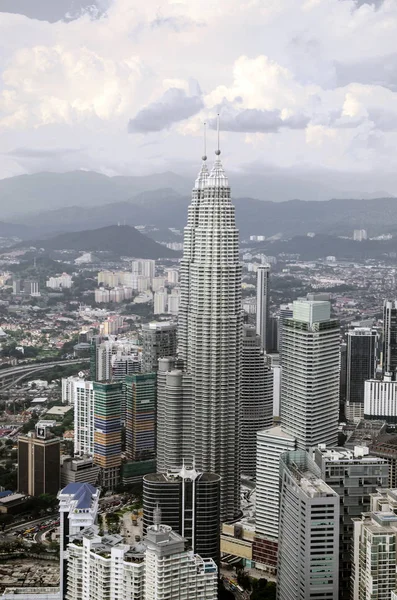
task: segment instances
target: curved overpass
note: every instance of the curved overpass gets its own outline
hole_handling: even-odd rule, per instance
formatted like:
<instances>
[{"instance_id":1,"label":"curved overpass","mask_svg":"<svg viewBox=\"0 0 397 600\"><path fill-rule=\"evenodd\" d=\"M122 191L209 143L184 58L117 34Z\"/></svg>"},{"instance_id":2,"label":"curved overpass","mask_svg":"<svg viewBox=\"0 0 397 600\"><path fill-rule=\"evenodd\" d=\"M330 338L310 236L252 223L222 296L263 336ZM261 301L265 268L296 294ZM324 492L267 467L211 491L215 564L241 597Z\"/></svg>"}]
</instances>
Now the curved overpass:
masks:
<instances>
[{"instance_id":1,"label":"curved overpass","mask_svg":"<svg viewBox=\"0 0 397 600\"><path fill-rule=\"evenodd\" d=\"M89 358L81 358L77 359L72 359L55 361L44 363L40 363L21 365L0 370L0 391L4 391L21 381L29 375L48 370L55 367L70 366L68 365L79 364L89 362Z\"/></svg>"}]
</instances>

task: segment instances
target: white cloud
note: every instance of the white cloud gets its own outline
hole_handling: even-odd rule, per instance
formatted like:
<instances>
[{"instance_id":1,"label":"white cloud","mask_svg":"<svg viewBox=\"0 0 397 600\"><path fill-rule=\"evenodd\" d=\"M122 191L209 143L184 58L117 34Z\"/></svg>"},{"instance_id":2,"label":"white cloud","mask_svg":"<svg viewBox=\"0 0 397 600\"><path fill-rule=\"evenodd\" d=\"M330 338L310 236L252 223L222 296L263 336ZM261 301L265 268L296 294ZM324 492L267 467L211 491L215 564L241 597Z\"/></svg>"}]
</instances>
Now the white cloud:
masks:
<instances>
[{"instance_id":1,"label":"white cloud","mask_svg":"<svg viewBox=\"0 0 397 600\"><path fill-rule=\"evenodd\" d=\"M39 149L44 162L46 149L85 147L83 152L51 160L62 168L66 163L105 171L120 172L166 168L177 169L176 160L193 161L202 153L197 138L201 134L203 121L211 121L219 110L223 113L224 125L230 132L222 135L232 169L257 157L280 167L306 165L365 171L380 168L396 171L397 159L390 151L395 141L397 117L395 66L396 62L397 4L394 0L374 3L350 0L239 0L170 0L165 3L151 0L141 3L124 0L110 0L107 14L98 19L87 13L69 22L34 21L23 15L0 13L0 35L4 52L0 57L0 129L5 153L21 148L32 148L32 157L24 156L23 169L36 169L35 148ZM0 176L20 172L22 156L9 155L0 170ZM129 128L149 136L142 148L142 136L127 134Z\"/></svg>"}]
</instances>

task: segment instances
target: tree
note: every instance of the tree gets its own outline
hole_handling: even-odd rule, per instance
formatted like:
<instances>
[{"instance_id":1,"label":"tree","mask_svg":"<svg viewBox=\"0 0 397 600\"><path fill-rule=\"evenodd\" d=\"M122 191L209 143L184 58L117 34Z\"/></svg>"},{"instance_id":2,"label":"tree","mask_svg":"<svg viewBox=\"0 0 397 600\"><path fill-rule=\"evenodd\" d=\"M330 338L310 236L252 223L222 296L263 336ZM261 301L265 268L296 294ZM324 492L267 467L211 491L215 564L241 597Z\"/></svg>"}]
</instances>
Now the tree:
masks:
<instances>
[{"instance_id":1,"label":"tree","mask_svg":"<svg viewBox=\"0 0 397 600\"><path fill-rule=\"evenodd\" d=\"M269 582L265 579L260 579L258 580L254 580L252 586L253 591L251 595L251 600L276 600L276 584L273 582Z\"/></svg>"},{"instance_id":2,"label":"tree","mask_svg":"<svg viewBox=\"0 0 397 600\"><path fill-rule=\"evenodd\" d=\"M238 568L237 576L237 580L239 584L242 588L246 590L250 590L251 588L251 582L250 578L246 572L243 568L239 569Z\"/></svg>"}]
</instances>

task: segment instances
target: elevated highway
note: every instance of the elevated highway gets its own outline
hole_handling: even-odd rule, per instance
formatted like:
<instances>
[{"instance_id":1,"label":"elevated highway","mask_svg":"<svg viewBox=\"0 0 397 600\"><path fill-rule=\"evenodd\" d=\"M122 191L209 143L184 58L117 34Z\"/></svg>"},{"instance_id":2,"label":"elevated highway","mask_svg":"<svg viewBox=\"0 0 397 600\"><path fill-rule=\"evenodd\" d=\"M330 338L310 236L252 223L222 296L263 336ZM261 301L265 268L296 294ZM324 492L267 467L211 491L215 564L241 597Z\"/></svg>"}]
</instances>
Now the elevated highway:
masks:
<instances>
[{"instance_id":1,"label":"elevated highway","mask_svg":"<svg viewBox=\"0 0 397 600\"><path fill-rule=\"evenodd\" d=\"M43 372L55 367L62 367L77 364L88 363L90 358L79 358L77 359L71 359L54 361L42 363L33 363L20 365L0 370L0 392L6 391L11 387L24 379L28 376L32 374Z\"/></svg>"}]
</instances>

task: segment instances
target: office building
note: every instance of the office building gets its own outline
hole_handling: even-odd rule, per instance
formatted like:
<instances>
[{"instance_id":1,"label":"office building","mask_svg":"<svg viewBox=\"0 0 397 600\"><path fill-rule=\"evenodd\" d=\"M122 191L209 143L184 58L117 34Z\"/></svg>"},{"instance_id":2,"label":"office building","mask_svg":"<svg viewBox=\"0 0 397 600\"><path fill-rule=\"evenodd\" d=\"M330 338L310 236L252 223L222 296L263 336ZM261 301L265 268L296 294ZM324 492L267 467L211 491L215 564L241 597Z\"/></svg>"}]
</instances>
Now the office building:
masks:
<instances>
[{"instance_id":1,"label":"office building","mask_svg":"<svg viewBox=\"0 0 397 600\"><path fill-rule=\"evenodd\" d=\"M128 375L125 380L126 390L126 453L128 457L136 461L147 460L155 458L155 429L156 425L155 421L156 409L156 373L146 373L144 374L138 374Z\"/></svg>"},{"instance_id":2,"label":"office building","mask_svg":"<svg viewBox=\"0 0 397 600\"><path fill-rule=\"evenodd\" d=\"M231 202L229 182L221 164L218 149L216 161L209 175L205 160L193 190L192 201L188 211L188 221L184 234L184 252L180 269L181 297L179 316L179 355L184 363L184 368L190 375L192 406L188 427L193 427L192 450L198 471L218 473L221 477L221 520L233 519L238 513L240 506L240 464L239 460L242 338L241 267L239 256L238 231L235 225L235 208Z\"/></svg>"},{"instance_id":3,"label":"office building","mask_svg":"<svg viewBox=\"0 0 397 600\"><path fill-rule=\"evenodd\" d=\"M68 573L67 600L204 600L217 600L218 572L215 562L210 559L204 559L190 551L185 550L185 544L183 538L163 524L157 524L148 528L145 544L126 545L120 535L110 535L100 536L98 527L93 526L78 534L68 547Z\"/></svg>"},{"instance_id":4,"label":"office building","mask_svg":"<svg viewBox=\"0 0 397 600\"><path fill-rule=\"evenodd\" d=\"M383 310L383 374L390 373L394 381L396 379L397 363L397 301L393 301L385 300Z\"/></svg>"},{"instance_id":5,"label":"office building","mask_svg":"<svg viewBox=\"0 0 397 600\"><path fill-rule=\"evenodd\" d=\"M245 475L255 476L256 468L256 435L258 431L270 428L273 422L273 373L265 358L261 349L261 337L255 333L255 327L244 326L243 331L242 361L241 396L241 436L240 440L241 454L241 470Z\"/></svg>"},{"instance_id":6,"label":"office building","mask_svg":"<svg viewBox=\"0 0 397 600\"><path fill-rule=\"evenodd\" d=\"M365 382L364 391L364 419L370 419L383 420L393 424L397 424L397 381L391 379L391 374L385 374L383 380L371 379Z\"/></svg>"},{"instance_id":7,"label":"office building","mask_svg":"<svg viewBox=\"0 0 397 600\"><path fill-rule=\"evenodd\" d=\"M346 418L350 421L357 422L364 417L364 384L366 380L374 377L376 369L377 343L377 333L374 329L363 327L359 327L348 332L347 339L347 347L346 396L346 407L345 412Z\"/></svg>"},{"instance_id":8,"label":"office building","mask_svg":"<svg viewBox=\"0 0 397 600\"><path fill-rule=\"evenodd\" d=\"M126 377L135 373L139 373L141 370L141 362L137 354L125 354L122 350L117 352L111 356L111 377L113 381L125 381Z\"/></svg>"},{"instance_id":9,"label":"office building","mask_svg":"<svg viewBox=\"0 0 397 600\"><path fill-rule=\"evenodd\" d=\"M389 479L386 487L397 489L397 436L394 434L387 434L385 433L374 440L370 446L370 450L371 456L375 456L385 460L389 467Z\"/></svg>"},{"instance_id":10,"label":"office building","mask_svg":"<svg viewBox=\"0 0 397 600\"><path fill-rule=\"evenodd\" d=\"M262 265L257 267L257 292L256 315L256 333L260 336L261 342L261 348L264 352L268 352L269 324L269 303L270 265Z\"/></svg>"},{"instance_id":11,"label":"office building","mask_svg":"<svg viewBox=\"0 0 397 600\"><path fill-rule=\"evenodd\" d=\"M284 304L280 305L279 313L278 326L278 345L277 349L281 356L282 348L282 344L284 324L286 320L293 317L293 303Z\"/></svg>"},{"instance_id":12,"label":"office building","mask_svg":"<svg viewBox=\"0 0 397 600\"><path fill-rule=\"evenodd\" d=\"M142 325L142 372L147 372L152 373L158 371L158 362L159 358L167 357L176 355L177 347L177 328L175 324L168 321L162 322L153 322Z\"/></svg>"},{"instance_id":13,"label":"office building","mask_svg":"<svg viewBox=\"0 0 397 600\"><path fill-rule=\"evenodd\" d=\"M293 303L293 317L285 320L283 328L283 343L281 355L282 374L281 381L281 421L283 430L296 438L298 448L303 449L315 448L318 444L336 445L338 428L339 406L339 323L330 317L330 302L319 300L298 300Z\"/></svg>"},{"instance_id":14,"label":"office building","mask_svg":"<svg viewBox=\"0 0 397 600\"><path fill-rule=\"evenodd\" d=\"M151 279L155 276L155 264L156 266L155 260L147 259L137 259L132 262L132 274L138 276L143 276L147 277Z\"/></svg>"},{"instance_id":15,"label":"office building","mask_svg":"<svg viewBox=\"0 0 397 600\"><path fill-rule=\"evenodd\" d=\"M343 448L328 448L321 446L315 450L315 462L320 467L322 479L340 496L340 520L339 529L340 533L339 552L339 600L350 600L351 568L353 545L353 536L354 530L353 519L361 517L361 513L366 512L370 509L370 497L380 487L387 487L389 478L389 467L386 461L369 455L369 449L365 447L356 447L353 451Z\"/></svg>"},{"instance_id":16,"label":"office building","mask_svg":"<svg viewBox=\"0 0 397 600\"><path fill-rule=\"evenodd\" d=\"M114 489L119 483L120 479L121 455L121 411L123 396L123 385L119 382L110 383L102 382L94 382L94 425L95 429L94 434L94 461L100 468L100 482L102 487L110 489Z\"/></svg>"},{"instance_id":17,"label":"office building","mask_svg":"<svg viewBox=\"0 0 397 600\"><path fill-rule=\"evenodd\" d=\"M18 492L33 496L39 496L42 494L56 495L60 488L60 438L55 437L50 433L49 428L39 423L36 427L34 432L30 432L26 435L19 436L18 441Z\"/></svg>"},{"instance_id":18,"label":"office building","mask_svg":"<svg viewBox=\"0 0 397 600\"><path fill-rule=\"evenodd\" d=\"M172 357L159 359L159 369L157 373L157 471L163 473L177 469L186 461L189 465L194 463L194 437L196 433L193 423L192 412L192 378L190 374L178 369L179 361Z\"/></svg>"},{"instance_id":19,"label":"office building","mask_svg":"<svg viewBox=\"0 0 397 600\"><path fill-rule=\"evenodd\" d=\"M100 493L98 489L87 483L70 483L61 490L58 495L59 502L60 522L59 534L60 552L60 582L61 598L69 598L67 587L68 575L68 547L69 541L81 531L91 526L96 522L99 504L99 499Z\"/></svg>"},{"instance_id":20,"label":"office building","mask_svg":"<svg viewBox=\"0 0 397 600\"><path fill-rule=\"evenodd\" d=\"M352 600L368 599L389 600L393 591L397 591L396 564L397 524L397 516L395 510L396 490L379 490L380 494L372 498L370 512L363 513L361 518L354 519L354 546L352 576Z\"/></svg>"},{"instance_id":21,"label":"office building","mask_svg":"<svg viewBox=\"0 0 397 600\"><path fill-rule=\"evenodd\" d=\"M277 600L316 600L322 598L338 600L339 587L338 582L338 564L340 501L338 494L321 479L321 470L304 450L285 453L281 458L281 491L279 545L277 583Z\"/></svg>"},{"instance_id":22,"label":"office building","mask_svg":"<svg viewBox=\"0 0 397 600\"><path fill-rule=\"evenodd\" d=\"M156 510L160 510L162 523L169 526L187 540L189 547L203 558L212 558L215 562L219 562L219 539L220 531L219 510L220 476L212 473L201 473L190 467L183 466L181 469L164 473L154 473L145 475L143 479L143 504L144 534L155 521Z\"/></svg>"},{"instance_id":23,"label":"office building","mask_svg":"<svg viewBox=\"0 0 397 600\"><path fill-rule=\"evenodd\" d=\"M117 376L122 379L125 374L133 372L136 367L132 363L138 360L137 352L138 348L132 343L128 341L118 340L115 337L105 341L100 336L91 346L91 363L92 369L91 374L95 370L94 381L107 381L112 380ZM127 360L127 355L132 357L131 361ZM95 350L95 358L93 355Z\"/></svg>"},{"instance_id":24,"label":"office building","mask_svg":"<svg viewBox=\"0 0 397 600\"><path fill-rule=\"evenodd\" d=\"M99 480L99 474L100 468L94 464L93 457L91 456L84 455L75 457L65 456L61 456L61 489L70 483L87 483L95 486Z\"/></svg>"},{"instance_id":25,"label":"office building","mask_svg":"<svg viewBox=\"0 0 397 600\"><path fill-rule=\"evenodd\" d=\"M257 432L256 484L256 505L255 538L253 546L253 559L257 565L274 573L276 572L279 528L280 482L280 456L296 448L295 438L284 432L280 426Z\"/></svg>"}]
</instances>

